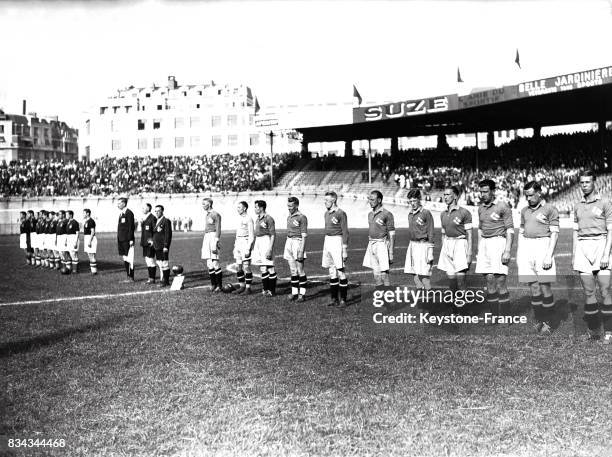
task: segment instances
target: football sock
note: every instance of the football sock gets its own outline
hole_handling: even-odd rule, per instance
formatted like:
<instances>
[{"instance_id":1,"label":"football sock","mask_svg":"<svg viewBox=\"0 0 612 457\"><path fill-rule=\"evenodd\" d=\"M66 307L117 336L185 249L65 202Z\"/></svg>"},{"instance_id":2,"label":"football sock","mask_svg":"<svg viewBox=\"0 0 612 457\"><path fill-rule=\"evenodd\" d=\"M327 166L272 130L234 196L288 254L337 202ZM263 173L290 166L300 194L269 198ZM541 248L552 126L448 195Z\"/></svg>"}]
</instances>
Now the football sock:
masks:
<instances>
[{"instance_id":1,"label":"football sock","mask_svg":"<svg viewBox=\"0 0 612 457\"><path fill-rule=\"evenodd\" d=\"M543 320L542 307L542 298L541 294L536 296L532 296L531 300L531 304L534 316L534 319L538 322L542 322Z\"/></svg>"},{"instance_id":2,"label":"football sock","mask_svg":"<svg viewBox=\"0 0 612 457\"><path fill-rule=\"evenodd\" d=\"M305 275L299 277L299 295L305 296L306 292L307 276Z\"/></svg>"},{"instance_id":3,"label":"football sock","mask_svg":"<svg viewBox=\"0 0 612 457\"><path fill-rule=\"evenodd\" d=\"M222 287L223 277L223 273L220 267L216 269L215 272L217 279L217 285L218 287Z\"/></svg>"},{"instance_id":4,"label":"football sock","mask_svg":"<svg viewBox=\"0 0 612 457\"><path fill-rule=\"evenodd\" d=\"M297 296L299 292L299 277L296 275L292 275L291 278L291 294L295 296Z\"/></svg>"},{"instance_id":5,"label":"football sock","mask_svg":"<svg viewBox=\"0 0 612 457\"><path fill-rule=\"evenodd\" d=\"M345 300L347 299L348 285L348 279L346 278L342 278L344 279L340 279L339 285L339 289L340 295L341 300Z\"/></svg>"},{"instance_id":6,"label":"football sock","mask_svg":"<svg viewBox=\"0 0 612 457\"><path fill-rule=\"evenodd\" d=\"M214 268L212 268L208 270L209 276L211 283L213 289L217 287L216 273L215 272Z\"/></svg>"},{"instance_id":7,"label":"football sock","mask_svg":"<svg viewBox=\"0 0 612 457\"><path fill-rule=\"evenodd\" d=\"M252 272L249 272L245 273L245 278L246 286L247 288L251 288L252 283L253 279L253 274Z\"/></svg>"},{"instance_id":8,"label":"football sock","mask_svg":"<svg viewBox=\"0 0 612 457\"><path fill-rule=\"evenodd\" d=\"M277 275L275 271L270 273L269 274L269 289L274 295L276 291Z\"/></svg>"},{"instance_id":9,"label":"football sock","mask_svg":"<svg viewBox=\"0 0 612 457\"><path fill-rule=\"evenodd\" d=\"M338 296L339 282L338 278L330 278L330 291L331 299L334 300L338 300Z\"/></svg>"},{"instance_id":10,"label":"football sock","mask_svg":"<svg viewBox=\"0 0 612 457\"><path fill-rule=\"evenodd\" d=\"M603 323L603 331L608 332L612 331L612 304L610 304L604 303L601 308L601 316Z\"/></svg>"},{"instance_id":11,"label":"football sock","mask_svg":"<svg viewBox=\"0 0 612 457\"><path fill-rule=\"evenodd\" d=\"M598 303L586 303L584 307L584 318L587 324L589 330L599 330L600 324L599 307Z\"/></svg>"},{"instance_id":12,"label":"football sock","mask_svg":"<svg viewBox=\"0 0 612 457\"><path fill-rule=\"evenodd\" d=\"M554 298L551 294L551 296L542 298L542 320L550 324L555 312L554 305Z\"/></svg>"},{"instance_id":13,"label":"football sock","mask_svg":"<svg viewBox=\"0 0 612 457\"><path fill-rule=\"evenodd\" d=\"M269 278L269 274L267 270L266 272L262 273L262 283L263 289L264 291L269 290L270 290Z\"/></svg>"}]
</instances>

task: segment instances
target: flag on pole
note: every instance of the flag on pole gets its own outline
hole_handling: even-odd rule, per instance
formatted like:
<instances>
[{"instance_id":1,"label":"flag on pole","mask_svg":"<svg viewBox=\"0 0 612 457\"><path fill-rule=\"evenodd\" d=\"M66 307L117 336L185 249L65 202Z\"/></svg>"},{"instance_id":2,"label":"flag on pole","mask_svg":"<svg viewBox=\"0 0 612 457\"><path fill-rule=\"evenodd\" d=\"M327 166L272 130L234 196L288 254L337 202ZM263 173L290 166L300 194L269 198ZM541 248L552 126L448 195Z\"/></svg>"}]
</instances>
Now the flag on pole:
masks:
<instances>
[{"instance_id":1,"label":"flag on pole","mask_svg":"<svg viewBox=\"0 0 612 457\"><path fill-rule=\"evenodd\" d=\"M358 99L358 104L361 105L363 100L359 92L354 84L353 85L353 97Z\"/></svg>"},{"instance_id":2,"label":"flag on pole","mask_svg":"<svg viewBox=\"0 0 612 457\"><path fill-rule=\"evenodd\" d=\"M516 65L520 68L518 69L523 69L521 68L519 52L518 48L516 49L516 54L515 61Z\"/></svg>"},{"instance_id":3,"label":"flag on pole","mask_svg":"<svg viewBox=\"0 0 612 457\"><path fill-rule=\"evenodd\" d=\"M461 76L459 67L457 67L457 81L458 83L462 83L465 81L463 81Z\"/></svg>"},{"instance_id":4,"label":"flag on pole","mask_svg":"<svg viewBox=\"0 0 612 457\"><path fill-rule=\"evenodd\" d=\"M260 105L259 105L257 97L255 99L255 114L257 114L260 110Z\"/></svg>"}]
</instances>

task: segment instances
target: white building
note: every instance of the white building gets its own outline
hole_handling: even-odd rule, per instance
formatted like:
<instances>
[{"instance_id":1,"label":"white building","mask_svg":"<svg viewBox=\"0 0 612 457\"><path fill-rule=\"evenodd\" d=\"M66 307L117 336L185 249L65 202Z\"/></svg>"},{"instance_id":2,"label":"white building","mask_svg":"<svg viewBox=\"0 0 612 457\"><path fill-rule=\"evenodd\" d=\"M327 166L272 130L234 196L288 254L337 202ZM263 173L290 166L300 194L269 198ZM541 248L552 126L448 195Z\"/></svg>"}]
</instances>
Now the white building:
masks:
<instances>
[{"instance_id":1,"label":"white building","mask_svg":"<svg viewBox=\"0 0 612 457\"><path fill-rule=\"evenodd\" d=\"M226 153L269 152L264 132L254 124L256 102L249 87L242 85L217 85L212 81L202 84L179 85L174 76L169 76L166 85L143 88L129 87L106 99L91 113L82 130L81 141L82 153L92 159L107 155L118 157L141 155L149 156L166 155L204 155Z\"/></svg>"}]
</instances>

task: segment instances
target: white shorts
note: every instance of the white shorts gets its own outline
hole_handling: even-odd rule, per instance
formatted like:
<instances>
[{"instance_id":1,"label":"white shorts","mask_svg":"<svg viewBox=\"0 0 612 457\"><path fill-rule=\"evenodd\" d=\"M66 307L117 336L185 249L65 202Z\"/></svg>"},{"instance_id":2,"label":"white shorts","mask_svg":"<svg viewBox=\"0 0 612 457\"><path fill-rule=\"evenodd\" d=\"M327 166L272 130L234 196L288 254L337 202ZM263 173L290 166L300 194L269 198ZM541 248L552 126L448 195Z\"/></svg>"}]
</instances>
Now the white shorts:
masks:
<instances>
[{"instance_id":1,"label":"white shorts","mask_svg":"<svg viewBox=\"0 0 612 457\"><path fill-rule=\"evenodd\" d=\"M552 259L552 267L546 271L543 267L543 262L548 248L550 237L532 238L527 238L520 236L517 251L517 264L518 268L519 282L529 283L534 282L551 283L556 281L556 268L554 255Z\"/></svg>"},{"instance_id":2,"label":"white shorts","mask_svg":"<svg viewBox=\"0 0 612 457\"><path fill-rule=\"evenodd\" d=\"M94 236L90 235L84 235L84 252L88 254L96 254L97 250L97 238L94 234ZM91 239L91 247L89 247L89 243Z\"/></svg>"},{"instance_id":3,"label":"white shorts","mask_svg":"<svg viewBox=\"0 0 612 457\"><path fill-rule=\"evenodd\" d=\"M31 244L31 248L38 248L38 234L35 232L31 232L30 235Z\"/></svg>"},{"instance_id":4,"label":"white shorts","mask_svg":"<svg viewBox=\"0 0 612 457\"><path fill-rule=\"evenodd\" d=\"M468 240L464 238L445 238L443 242L438 261L437 268L451 275L464 271L468 269L468 264L467 260L468 254Z\"/></svg>"},{"instance_id":5,"label":"white shorts","mask_svg":"<svg viewBox=\"0 0 612 457\"><path fill-rule=\"evenodd\" d=\"M599 272L599 274L610 274L610 267L605 270L600 270L600 263L603 256L606 242L606 238L600 238L596 239L578 239L574 250L573 269L581 273L588 273Z\"/></svg>"},{"instance_id":6,"label":"white shorts","mask_svg":"<svg viewBox=\"0 0 612 457\"><path fill-rule=\"evenodd\" d=\"M298 257L299 249L302 242L302 238L287 238L285 245L284 253L283 258L289 261L294 260L292 261L297 261ZM304 251L304 260L307 257Z\"/></svg>"},{"instance_id":7,"label":"white shorts","mask_svg":"<svg viewBox=\"0 0 612 457\"><path fill-rule=\"evenodd\" d=\"M249 250L251 246L247 237L238 237L235 241L233 253L235 259L237 263L241 263L247 261L251 261L252 254Z\"/></svg>"},{"instance_id":8,"label":"white shorts","mask_svg":"<svg viewBox=\"0 0 612 457\"><path fill-rule=\"evenodd\" d=\"M264 235L256 237L252 253L252 264L256 265L265 266L274 266L274 262L273 255L271 259L266 258L267 253L270 247L271 241L271 235Z\"/></svg>"},{"instance_id":9,"label":"white shorts","mask_svg":"<svg viewBox=\"0 0 612 457\"><path fill-rule=\"evenodd\" d=\"M219 260L220 249L217 249L217 245L215 241L216 237L216 232L206 232L204 235L203 242L201 250L201 259L206 260L208 259L213 260ZM213 251L217 251L217 254L213 253Z\"/></svg>"},{"instance_id":10,"label":"white shorts","mask_svg":"<svg viewBox=\"0 0 612 457\"><path fill-rule=\"evenodd\" d=\"M59 252L63 252L67 250L66 245L66 235L57 235L56 240L56 244L54 250Z\"/></svg>"},{"instance_id":11,"label":"white shorts","mask_svg":"<svg viewBox=\"0 0 612 457\"><path fill-rule=\"evenodd\" d=\"M376 272L389 271L389 249L390 245L388 239L382 239L380 240L369 240L363 262L364 267L370 268Z\"/></svg>"},{"instance_id":12,"label":"white shorts","mask_svg":"<svg viewBox=\"0 0 612 457\"><path fill-rule=\"evenodd\" d=\"M475 273L486 274L497 274L508 275L508 266L502 264L502 257L506 244L506 237L497 237L485 238L481 237L479 241L477 259Z\"/></svg>"},{"instance_id":13,"label":"white shorts","mask_svg":"<svg viewBox=\"0 0 612 457\"><path fill-rule=\"evenodd\" d=\"M411 241L408 246L405 260L404 273L411 274L415 274L425 276L431 276L432 265L427 262L427 253L431 244L426 242Z\"/></svg>"},{"instance_id":14,"label":"white shorts","mask_svg":"<svg viewBox=\"0 0 612 457\"><path fill-rule=\"evenodd\" d=\"M337 269L341 269L345 267L342 255L343 248L342 241L342 236L332 236L326 235L324 239L322 258L322 268L330 268L334 267Z\"/></svg>"},{"instance_id":15,"label":"white shorts","mask_svg":"<svg viewBox=\"0 0 612 457\"><path fill-rule=\"evenodd\" d=\"M78 234L69 234L67 235L66 236L66 246L65 250L69 252L77 252L79 248L79 238Z\"/></svg>"},{"instance_id":16,"label":"white shorts","mask_svg":"<svg viewBox=\"0 0 612 457\"><path fill-rule=\"evenodd\" d=\"M20 249L26 249L28 248L27 243L27 236L29 236L25 233L21 233L23 234L20 234Z\"/></svg>"},{"instance_id":17,"label":"white shorts","mask_svg":"<svg viewBox=\"0 0 612 457\"><path fill-rule=\"evenodd\" d=\"M45 249L49 250L53 250L55 249L56 239L56 235L54 234L45 234L45 240L44 245Z\"/></svg>"}]
</instances>

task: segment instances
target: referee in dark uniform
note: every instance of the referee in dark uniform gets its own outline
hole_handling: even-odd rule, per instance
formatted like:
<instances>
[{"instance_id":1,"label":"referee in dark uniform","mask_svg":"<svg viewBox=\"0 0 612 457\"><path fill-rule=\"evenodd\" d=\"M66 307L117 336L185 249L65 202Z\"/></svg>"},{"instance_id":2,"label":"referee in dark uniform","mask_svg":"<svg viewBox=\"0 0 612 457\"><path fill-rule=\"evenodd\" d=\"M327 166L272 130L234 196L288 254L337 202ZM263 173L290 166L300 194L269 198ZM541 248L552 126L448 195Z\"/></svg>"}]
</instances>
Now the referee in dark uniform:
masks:
<instances>
[{"instance_id":1,"label":"referee in dark uniform","mask_svg":"<svg viewBox=\"0 0 612 457\"><path fill-rule=\"evenodd\" d=\"M155 250L153 246L153 236L157 220L155 216L151 212L152 208L151 204L145 203L143 207L143 214L145 215L145 219L141 223L141 245L143 249L143 255L145 258L145 262L147 266L148 276L147 284L151 284L155 283L156 269Z\"/></svg>"},{"instance_id":2,"label":"referee in dark uniform","mask_svg":"<svg viewBox=\"0 0 612 457\"><path fill-rule=\"evenodd\" d=\"M160 287L165 287L169 286L169 277L170 273L169 260L169 250L172 238L172 222L164 216L164 207L158 204L155 208L156 223L153 236L153 243L157 264L160 269L160 274L161 282Z\"/></svg>"},{"instance_id":3,"label":"referee in dark uniform","mask_svg":"<svg viewBox=\"0 0 612 457\"><path fill-rule=\"evenodd\" d=\"M134 282L134 272L133 255L130 263L129 250L134 246L135 236L135 221L133 212L127 208L127 197L120 197L117 204L120 211L118 222L117 234L118 248L118 253L123 258L125 270L126 270L127 278L124 282Z\"/></svg>"}]
</instances>

